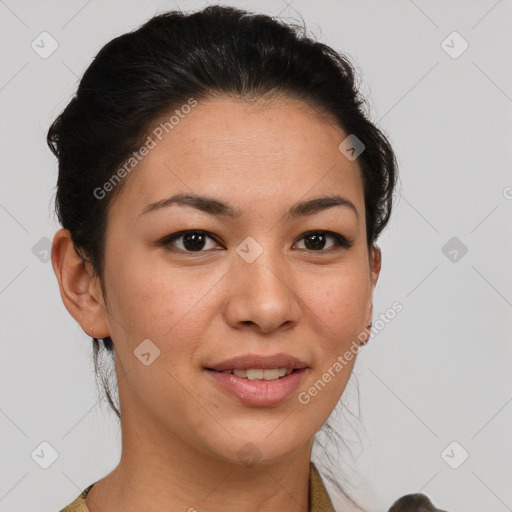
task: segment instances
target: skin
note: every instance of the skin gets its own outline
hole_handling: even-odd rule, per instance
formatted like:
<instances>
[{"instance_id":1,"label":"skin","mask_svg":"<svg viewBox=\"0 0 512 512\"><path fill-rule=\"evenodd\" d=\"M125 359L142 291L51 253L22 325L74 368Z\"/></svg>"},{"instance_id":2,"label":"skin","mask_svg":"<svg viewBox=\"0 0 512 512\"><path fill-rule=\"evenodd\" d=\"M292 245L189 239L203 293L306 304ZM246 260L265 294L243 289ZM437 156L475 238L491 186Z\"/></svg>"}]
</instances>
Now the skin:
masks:
<instances>
[{"instance_id":1,"label":"skin","mask_svg":"<svg viewBox=\"0 0 512 512\"><path fill-rule=\"evenodd\" d=\"M119 465L91 489L86 502L91 512L186 510L229 511L306 511L308 502L308 474L314 435L328 418L343 393L354 364L355 357L305 406L294 396L274 407L248 407L218 390L203 368L245 353L268 354L284 352L302 359L308 366L300 391L308 390L354 342L372 319L372 294L380 272L381 254L377 247L367 250L363 187L357 161L349 161L337 148L347 135L338 125L297 99L276 98L263 104L221 97L200 102L132 171L110 208L106 236L104 297L98 278L76 254L68 232L61 228L53 239L52 261L64 304L88 335L113 338L122 417L122 456ZM216 217L188 206L175 205L140 215L145 206L180 192L211 196L243 211L240 218ZM355 205L358 215L348 207L336 206L289 221L283 215L298 201L339 193ZM156 243L169 234L196 228L211 233L201 253L184 250L183 237L166 246ZM353 242L352 248L338 247L330 236L321 250L308 249L304 233L313 230L337 232ZM263 254L249 264L234 250L249 235L263 247ZM133 353L144 339L151 339L161 354L147 367ZM259 450L258 464L244 465L237 454L249 441Z\"/></svg>"}]
</instances>

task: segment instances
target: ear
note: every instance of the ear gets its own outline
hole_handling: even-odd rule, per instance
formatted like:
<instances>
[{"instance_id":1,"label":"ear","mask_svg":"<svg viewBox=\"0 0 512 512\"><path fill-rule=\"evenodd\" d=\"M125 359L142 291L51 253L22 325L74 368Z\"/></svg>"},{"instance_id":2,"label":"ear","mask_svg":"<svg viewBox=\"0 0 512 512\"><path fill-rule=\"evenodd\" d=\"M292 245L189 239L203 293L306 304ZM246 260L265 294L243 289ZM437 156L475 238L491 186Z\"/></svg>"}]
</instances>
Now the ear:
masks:
<instances>
[{"instance_id":1,"label":"ear","mask_svg":"<svg viewBox=\"0 0 512 512\"><path fill-rule=\"evenodd\" d=\"M368 314L368 323L370 323L372 319L373 311L373 291L376 285L380 274L381 266L381 261L382 257L381 250L378 246L374 244L371 249L369 257L370 265L370 279L372 291L372 297L370 301L370 306Z\"/></svg>"},{"instance_id":2,"label":"ear","mask_svg":"<svg viewBox=\"0 0 512 512\"><path fill-rule=\"evenodd\" d=\"M54 235L51 256L53 269L58 281L62 300L67 310L80 325L87 335L96 338L102 338L110 336L110 332L107 319L104 299L100 284L99 277L94 275L91 264L82 260L75 248L70 232L65 229L61 229Z\"/></svg>"},{"instance_id":3,"label":"ear","mask_svg":"<svg viewBox=\"0 0 512 512\"><path fill-rule=\"evenodd\" d=\"M374 289L377 283L380 274L382 257L381 250L377 245L372 245L370 257L370 264L371 278L372 290Z\"/></svg>"}]
</instances>

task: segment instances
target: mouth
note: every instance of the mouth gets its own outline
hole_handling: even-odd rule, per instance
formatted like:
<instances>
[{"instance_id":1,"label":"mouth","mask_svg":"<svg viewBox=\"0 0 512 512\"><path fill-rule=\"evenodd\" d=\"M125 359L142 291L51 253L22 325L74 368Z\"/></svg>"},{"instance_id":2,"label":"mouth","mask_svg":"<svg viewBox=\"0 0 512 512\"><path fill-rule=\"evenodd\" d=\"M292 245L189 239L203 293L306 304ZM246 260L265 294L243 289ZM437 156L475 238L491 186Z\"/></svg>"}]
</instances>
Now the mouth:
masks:
<instances>
[{"instance_id":1,"label":"mouth","mask_svg":"<svg viewBox=\"0 0 512 512\"><path fill-rule=\"evenodd\" d=\"M212 368L205 368L209 371L212 371L217 373L230 374L243 379L254 381L260 380L269 381L284 379L289 375L295 372L305 370L305 368L300 368L294 369L282 367L280 368L263 369L259 368L216 370Z\"/></svg>"},{"instance_id":2,"label":"mouth","mask_svg":"<svg viewBox=\"0 0 512 512\"><path fill-rule=\"evenodd\" d=\"M228 396L235 399L242 404L249 407L276 407L288 400L302 387L308 367L294 368L281 368L257 368L216 370L212 368L205 368L206 375L210 378L213 385Z\"/></svg>"},{"instance_id":3,"label":"mouth","mask_svg":"<svg viewBox=\"0 0 512 512\"><path fill-rule=\"evenodd\" d=\"M225 394L250 407L274 407L290 399L303 384L307 371L311 369L305 362L298 358L286 353L260 354L249 353L203 367L217 389L222 390Z\"/></svg>"}]
</instances>

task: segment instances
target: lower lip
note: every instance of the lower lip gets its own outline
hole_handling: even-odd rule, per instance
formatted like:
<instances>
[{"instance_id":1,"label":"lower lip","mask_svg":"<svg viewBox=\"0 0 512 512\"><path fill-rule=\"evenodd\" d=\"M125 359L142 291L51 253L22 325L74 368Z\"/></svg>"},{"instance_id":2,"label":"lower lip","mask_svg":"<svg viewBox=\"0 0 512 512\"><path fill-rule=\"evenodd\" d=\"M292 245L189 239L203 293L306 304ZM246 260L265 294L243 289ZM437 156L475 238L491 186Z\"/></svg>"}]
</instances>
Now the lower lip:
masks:
<instances>
[{"instance_id":1,"label":"lower lip","mask_svg":"<svg viewBox=\"0 0 512 512\"><path fill-rule=\"evenodd\" d=\"M263 380L251 380L235 376L236 375L210 370L206 370L207 372L221 388L247 406L262 407L268 407L277 405L291 397L298 389L304 376L306 369L304 368L293 372L285 377L274 380L267 381Z\"/></svg>"}]
</instances>

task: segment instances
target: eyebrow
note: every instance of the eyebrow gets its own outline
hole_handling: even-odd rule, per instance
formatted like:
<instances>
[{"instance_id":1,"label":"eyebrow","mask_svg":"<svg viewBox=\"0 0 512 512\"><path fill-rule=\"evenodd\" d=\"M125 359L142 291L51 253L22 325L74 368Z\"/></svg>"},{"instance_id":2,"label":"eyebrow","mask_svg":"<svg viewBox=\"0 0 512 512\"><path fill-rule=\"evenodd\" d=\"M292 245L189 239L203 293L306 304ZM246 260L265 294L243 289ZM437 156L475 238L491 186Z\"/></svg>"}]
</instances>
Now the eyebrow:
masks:
<instances>
[{"instance_id":1,"label":"eyebrow","mask_svg":"<svg viewBox=\"0 0 512 512\"><path fill-rule=\"evenodd\" d=\"M180 193L159 201L148 204L141 212L139 216L165 208L172 205L187 206L194 208L217 217L222 216L232 218L238 218L242 215L242 211L238 209L212 197ZM347 198L337 195L329 195L302 201L295 203L288 211L285 215L285 220L292 220L301 217L314 214L332 207L339 206L351 209L357 218L358 212L354 204Z\"/></svg>"}]
</instances>

